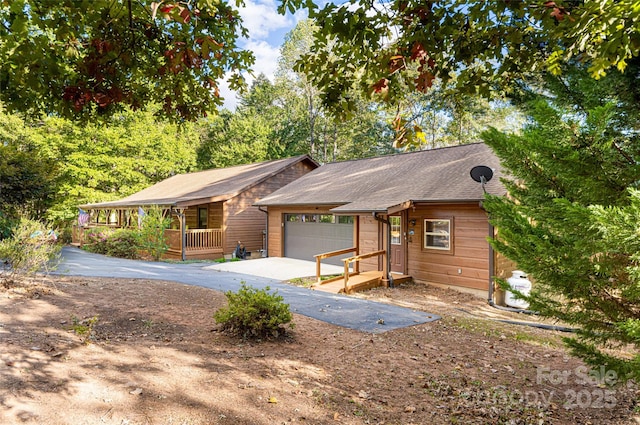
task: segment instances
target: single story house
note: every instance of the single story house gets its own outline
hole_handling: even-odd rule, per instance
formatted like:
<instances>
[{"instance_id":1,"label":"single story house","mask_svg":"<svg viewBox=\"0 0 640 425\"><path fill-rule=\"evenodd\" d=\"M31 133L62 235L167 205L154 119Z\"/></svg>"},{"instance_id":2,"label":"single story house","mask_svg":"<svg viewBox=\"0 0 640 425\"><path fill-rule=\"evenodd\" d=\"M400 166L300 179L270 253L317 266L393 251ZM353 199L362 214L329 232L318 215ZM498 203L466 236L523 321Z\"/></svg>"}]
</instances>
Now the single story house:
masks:
<instances>
[{"instance_id":1,"label":"single story house","mask_svg":"<svg viewBox=\"0 0 640 425\"><path fill-rule=\"evenodd\" d=\"M493 276L505 274L498 269L509 266L496 257L486 238L495 234L482 207L484 192L505 196L506 192L500 181L500 161L484 143L477 143L381 157L325 164L255 203L268 211L268 255L343 264L346 256L352 275L372 274L376 277L358 283L355 278L347 278L360 288L348 286L344 279L344 293L379 285L392 285L400 279L411 278L416 281L449 286L476 293L486 295ZM484 176L491 181L475 182L470 173L478 165L494 176Z\"/></svg>"},{"instance_id":2,"label":"single story house","mask_svg":"<svg viewBox=\"0 0 640 425\"><path fill-rule=\"evenodd\" d=\"M87 226L133 227L138 225L138 217L151 206L159 206L172 217L172 228L166 231L170 247L166 257L181 259L214 259L233 254L238 242L242 242L247 251L259 251L265 248L266 230L266 212L254 205L257 201L317 168L319 164L306 155L284 159L176 175L120 200L78 206L88 214ZM82 243L82 225L74 229L74 242Z\"/></svg>"}]
</instances>

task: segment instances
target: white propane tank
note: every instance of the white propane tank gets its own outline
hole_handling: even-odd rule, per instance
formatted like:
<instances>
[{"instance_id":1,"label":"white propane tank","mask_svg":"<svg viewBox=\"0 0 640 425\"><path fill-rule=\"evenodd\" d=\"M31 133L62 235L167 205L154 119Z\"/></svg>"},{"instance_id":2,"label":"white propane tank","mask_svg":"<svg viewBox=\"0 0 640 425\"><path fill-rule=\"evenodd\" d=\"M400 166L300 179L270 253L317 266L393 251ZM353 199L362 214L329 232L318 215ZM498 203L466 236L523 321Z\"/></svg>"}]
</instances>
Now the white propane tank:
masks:
<instances>
[{"instance_id":1,"label":"white propane tank","mask_svg":"<svg viewBox=\"0 0 640 425\"><path fill-rule=\"evenodd\" d=\"M511 288L520 292L525 295L529 295L532 285L523 271L517 270L512 272L512 276L507 281ZM516 299L514 294L510 291L506 291L505 296L505 304L511 307L522 309L526 309L529 307L529 303L521 299Z\"/></svg>"}]
</instances>

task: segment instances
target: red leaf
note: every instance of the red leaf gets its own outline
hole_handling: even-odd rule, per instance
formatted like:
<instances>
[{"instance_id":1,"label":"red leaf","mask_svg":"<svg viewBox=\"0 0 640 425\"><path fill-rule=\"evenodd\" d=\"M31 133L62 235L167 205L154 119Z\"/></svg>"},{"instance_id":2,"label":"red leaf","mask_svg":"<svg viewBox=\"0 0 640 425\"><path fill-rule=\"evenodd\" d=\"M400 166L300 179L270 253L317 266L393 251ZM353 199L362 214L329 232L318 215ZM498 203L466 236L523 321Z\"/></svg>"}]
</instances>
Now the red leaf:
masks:
<instances>
[{"instance_id":1,"label":"red leaf","mask_svg":"<svg viewBox=\"0 0 640 425\"><path fill-rule=\"evenodd\" d=\"M180 16L182 17L184 23L188 23L191 19L191 14L189 10L185 8L182 8L180 12Z\"/></svg>"},{"instance_id":2,"label":"red leaf","mask_svg":"<svg viewBox=\"0 0 640 425\"><path fill-rule=\"evenodd\" d=\"M425 92L432 86L435 75L428 71L422 71L415 80L416 89L421 92Z\"/></svg>"},{"instance_id":3,"label":"red leaf","mask_svg":"<svg viewBox=\"0 0 640 425\"><path fill-rule=\"evenodd\" d=\"M389 61L389 63L390 73L394 73L399 70L407 68L406 67L406 63L405 65L404 57L400 55L395 55L397 56L392 56Z\"/></svg>"},{"instance_id":4,"label":"red leaf","mask_svg":"<svg viewBox=\"0 0 640 425\"><path fill-rule=\"evenodd\" d=\"M411 60L415 60L419 58L421 58L420 59L428 57L428 55L424 48L424 46L419 41L415 41L413 45L411 51Z\"/></svg>"},{"instance_id":5,"label":"red leaf","mask_svg":"<svg viewBox=\"0 0 640 425\"><path fill-rule=\"evenodd\" d=\"M557 8L554 8L550 15L550 16L554 18L558 21L560 21L564 20L565 13L564 10L556 7Z\"/></svg>"},{"instance_id":6,"label":"red leaf","mask_svg":"<svg viewBox=\"0 0 640 425\"><path fill-rule=\"evenodd\" d=\"M95 93L93 97L93 99L100 107L104 107L108 106L111 102L111 98L107 95L103 93Z\"/></svg>"},{"instance_id":7,"label":"red leaf","mask_svg":"<svg viewBox=\"0 0 640 425\"><path fill-rule=\"evenodd\" d=\"M387 85L388 81L385 77L374 84L373 85L372 87L375 93L379 93L386 89L387 89Z\"/></svg>"}]
</instances>

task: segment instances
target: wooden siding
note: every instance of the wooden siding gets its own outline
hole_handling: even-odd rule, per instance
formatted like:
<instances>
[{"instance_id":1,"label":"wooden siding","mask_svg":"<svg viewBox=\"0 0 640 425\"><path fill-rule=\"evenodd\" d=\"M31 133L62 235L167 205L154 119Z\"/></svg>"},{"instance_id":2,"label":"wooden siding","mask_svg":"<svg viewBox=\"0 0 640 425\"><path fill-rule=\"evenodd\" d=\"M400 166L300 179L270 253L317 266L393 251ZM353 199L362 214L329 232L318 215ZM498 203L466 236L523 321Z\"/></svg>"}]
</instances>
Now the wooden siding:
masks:
<instances>
[{"instance_id":1,"label":"wooden siding","mask_svg":"<svg viewBox=\"0 0 640 425\"><path fill-rule=\"evenodd\" d=\"M489 226L486 214L478 205L474 204L461 204L421 206L409 210L405 221L406 225L405 231L413 230L414 234L407 234L407 274L413 277L416 281L454 286L487 291L489 279L489 245L486 239L489 234ZM284 256L283 235L283 214L288 213L301 213L330 214L330 209L335 206L315 207L278 206L269 208L269 225L268 256ZM423 220L427 218L448 218L452 220L453 243L452 251L429 250L423 248ZM360 215L357 221L359 254L365 254L386 248L386 227L370 215ZM360 271L382 270L381 259L368 259L360 263ZM504 260L497 258L495 268L506 267ZM409 224L412 219L416 220L415 226Z\"/></svg>"},{"instance_id":2,"label":"wooden siding","mask_svg":"<svg viewBox=\"0 0 640 425\"><path fill-rule=\"evenodd\" d=\"M222 215L223 207L222 202L216 202L214 203L204 204L188 207L185 211L185 220L188 229L198 229L198 210L201 208L207 208L208 213L207 224L207 229L221 229L223 220ZM172 227L179 228L179 221L177 221L177 216L173 215Z\"/></svg>"},{"instance_id":3,"label":"wooden siding","mask_svg":"<svg viewBox=\"0 0 640 425\"><path fill-rule=\"evenodd\" d=\"M207 205L200 205L196 206L190 207L184 211L185 215L185 222L188 229L193 229L198 228L197 226L198 222L197 220L198 208L206 206Z\"/></svg>"},{"instance_id":4,"label":"wooden siding","mask_svg":"<svg viewBox=\"0 0 640 425\"><path fill-rule=\"evenodd\" d=\"M313 169L310 164L305 161L299 162L225 202L223 211L224 221L222 226L225 237L224 244L224 252L231 254L239 241L243 242L247 251L255 251L263 248L263 240L267 219L266 214L253 205L258 200L299 178Z\"/></svg>"},{"instance_id":5,"label":"wooden siding","mask_svg":"<svg viewBox=\"0 0 640 425\"><path fill-rule=\"evenodd\" d=\"M382 229L380 222L376 220L372 215L359 216L359 254L366 254L387 248L382 246L378 236ZM360 262L360 271L382 270L382 257L378 257L374 258L366 259Z\"/></svg>"},{"instance_id":6,"label":"wooden siding","mask_svg":"<svg viewBox=\"0 0 640 425\"><path fill-rule=\"evenodd\" d=\"M489 227L486 213L477 204L422 206L409 210L409 220L415 219L414 234L408 237L408 273L417 281L463 287L482 290L488 290L489 273L489 245L486 239L489 234ZM448 218L452 220L453 246L451 251L430 250L423 248L423 220L428 218Z\"/></svg>"}]
</instances>

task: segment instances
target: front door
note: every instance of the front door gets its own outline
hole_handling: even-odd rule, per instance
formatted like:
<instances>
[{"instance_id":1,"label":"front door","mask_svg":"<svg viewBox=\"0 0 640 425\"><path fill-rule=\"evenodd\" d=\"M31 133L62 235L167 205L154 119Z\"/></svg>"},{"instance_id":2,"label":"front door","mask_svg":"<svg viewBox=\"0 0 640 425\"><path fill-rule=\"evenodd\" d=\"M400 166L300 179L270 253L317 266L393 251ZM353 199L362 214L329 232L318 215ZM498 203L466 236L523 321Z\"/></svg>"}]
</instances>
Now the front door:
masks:
<instances>
[{"instance_id":1,"label":"front door","mask_svg":"<svg viewBox=\"0 0 640 425\"><path fill-rule=\"evenodd\" d=\"M405 253L406 241L402 217L401 215L394 215L389 217L390 229L390 248L391 270L392 272L405 273Z\"/></svg>"}]
</instances>

